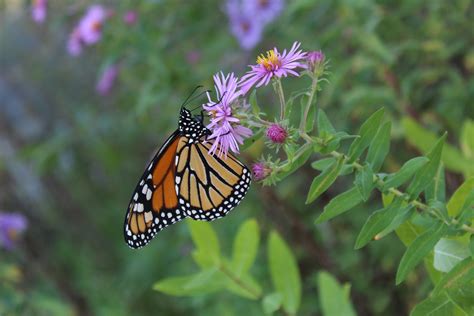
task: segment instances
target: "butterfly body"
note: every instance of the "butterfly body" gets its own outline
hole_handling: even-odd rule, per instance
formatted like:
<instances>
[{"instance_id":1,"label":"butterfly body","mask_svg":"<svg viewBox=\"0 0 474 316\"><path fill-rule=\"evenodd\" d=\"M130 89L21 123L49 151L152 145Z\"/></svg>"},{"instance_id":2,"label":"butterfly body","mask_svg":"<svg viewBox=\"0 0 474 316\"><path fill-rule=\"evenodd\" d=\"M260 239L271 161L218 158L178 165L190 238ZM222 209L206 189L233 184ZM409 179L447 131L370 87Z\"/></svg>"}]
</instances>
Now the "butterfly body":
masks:
<instances>
[{"instance_id":1,"label":"butterfly body","mask_svg":"<svg viewBox=\"0 0 474 316\"><path fill-rule=\"evenodd\" d=\"M189 110L182 108L179 120L178 128L168 139L151 161L138 183L130 201L125 220L124 227L125 241L132 248L140 248L144 246L162 229L187 217L197 220L205 220L210 221L224 216L240 202L248 191L251 179L249 170L233 156L219 157L208 153L214 141L207 139L211 133L203 124L202 120L192 116Z\"/></svg>"}]
</instances>

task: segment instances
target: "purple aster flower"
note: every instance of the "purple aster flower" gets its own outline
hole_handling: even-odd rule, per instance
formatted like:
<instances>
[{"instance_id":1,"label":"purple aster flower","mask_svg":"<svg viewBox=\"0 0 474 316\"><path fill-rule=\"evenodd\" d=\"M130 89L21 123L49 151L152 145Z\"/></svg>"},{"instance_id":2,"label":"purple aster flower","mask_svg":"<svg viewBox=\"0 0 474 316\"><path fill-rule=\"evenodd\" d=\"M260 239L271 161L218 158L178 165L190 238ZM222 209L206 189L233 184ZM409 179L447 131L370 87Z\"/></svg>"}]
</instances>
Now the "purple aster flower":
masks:
<instances>
[{"instance_id":1,"label":"purple aster flower","mask_svg":"<svg viewBox=\"0 0 474 316\"><path fill-rule=\"evenodd\" d=\"M256 181L260 181L263 180L268 177L268 176L271 172L271 170L265 163L261 162L257 162L257 163L252 164L251 168L253 176Z\"/></svg>"},{"instance_id":2,"label":"purple aster flower","mask_svg":"<svg viewBox=\"0 0 474 316\"><path fill-rule=\"evenodd\" d=\"M115 64L114 64L107 66L103 72L102 72L96 85L96 89L97 93L103 96L108 95L113 87L119 72L119 66Z\"/></svg>"},{"instance_id":3,"label":"purple aster flower","mask_svg":"<svg viewBox=\"0 0 474 316\"><path fill-rule=\"evenodd\" d=\"M206 127L211 130L212 134L207 138L215 140L210 150L211 155L217 152L218 156L227 155L229 149L235 153L239 153L239 144L243 144L243 139L252 135L251 130L241 125L239 119L233 116L232 109L241 93L237 88L238 78L232 73L225 76L222 72L213 76L214 80L217 98L217 102L213 101L208 93L208 102L202 107L208 112L211 117L211 123Z\"/></svg>"},{"instance_id":4,"label":"purple aster flower","mask_svg":"<svg viewBox=\"0 0 474 316\"><path fill-rule=\"evenodd\" d=\"M131 25L135 24L138 18L138 15L136 11L130 10L125 13L123 17L123 20L126 24Z\"/></svg>"},{"instance_id":5,"label":"purple aster flower","mask_svg":"<svg viewBox=\"0 0 474 316\"><path fill-rule=\"evenodd\" d=\"M33 0L32 3L31 11L32 19L36 22L40 24L44 22L46 18L47 12L47 0Z\"/></svg>"},{"instance_id":6,"label":"purple aster flower","mask_svg":"<svg viewBox=\"0 0 474 316\"><path fill-rule=\"evenodd\" d=\"M259 20L263 23L268 23L272 21L282 12L284 5L284 0L243 0L243 7L244 11L254 18Z\"/></svg>"},{"instance_id":7,"label":"purple aster flower","mask_svg":"<svg viewBox=\"0 0 474 316\"><path fill-rule=\"evenodd\" d=\"M96 43L101 40L102 34L102 28L103 24L108 16L107 10L103 6L99 5L91 5L79 23L78 27L80 32L82 41L87 45L91 45Z\"/></svg>"},{"instance_id":8,"label":"purple aster flower","mask_svg":"<svg viewBox=\"0 0 474 316\"><path fill-rule=\"evenodd\" d=\"M256 46L261 40L263 31L263 24L252 14L247 14L241 7L237 0L228 0L226 7L226 12L228 16L230 24L231 33L236 37L241 47L246 50L250 50Z\"/></svg>"},{"instance_id":9,"label":"purple aster flower","mask_svg":"<svg viewBox=\"0 0 474 316\"><path fill-rule=\"evenodd\" d=\"M307 65L301 61L305 58L307 53L300 50L298 50L301 44L299 42L295 42L289 52L287 53L286 48L281 55L276 48L268 51L266 56L260 55L257 60L257 65L250 65L251 70L241 78L239 85L245 95L254 85L258 88L263 85L267 85L273 77L279 77L277 78L285 77L289 75L299 76L298 72L295 71L296 68L307 68Z\"/></svg>"},{"instance_id":10,"label":"purple aster flower","mask_svg":"<svg viewBox=\"0 0 474 316\"><path fill-rule=\"evenodd\" d=\"M280 144L284 143L288 135L288 134L285 128L278 124L275 123L270 125L266 132L266 136L274 143Z\"/></svg>"},{"instance_id":11,"label":"purple aster flower","mask_svg":"<svg viewBox=\"0 0 474 316\"><path fill-rule=\"evenodd\" d=\"M0 246L5 248L9 250L13 248L15 244L15 240L17 239L19 233L23 232L27 227L27 220L23 215L15 213L0 213Z\"/></svg>"}]
</instances>

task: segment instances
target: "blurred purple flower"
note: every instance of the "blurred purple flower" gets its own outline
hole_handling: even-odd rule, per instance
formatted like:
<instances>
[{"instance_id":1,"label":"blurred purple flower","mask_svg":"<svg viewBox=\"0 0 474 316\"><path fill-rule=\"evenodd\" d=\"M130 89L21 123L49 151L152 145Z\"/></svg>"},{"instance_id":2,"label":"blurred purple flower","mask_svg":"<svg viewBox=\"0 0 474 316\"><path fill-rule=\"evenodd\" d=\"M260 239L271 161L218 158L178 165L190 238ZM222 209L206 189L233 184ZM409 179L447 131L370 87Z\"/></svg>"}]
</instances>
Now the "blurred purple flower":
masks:
<instances>
[{"instance_id":1,"label":"blurred purple flower","mask_svg":"<svg viewBox=\"0 0 474 316\"><path fill-rule=\"evenodd\" d=\"M47 0L33 0L32 3L31 11L32 19L36 22L41 24L45 21L47 13Z\"/></svg>"},{"instance_id":2,"label":"blurred purple flower","mask_svg":"<svg viewBox=\"0 0 474 316\"><path fill-rule=\"evenodd\" d=\"M284 0L243 0L243 10L255 19L257 19L262 23L268 23L272 21L282 12L284 5Z\"/></svg>"},{"instance_id":3,"label":"blurred purple flower","mask_svg":"<svg viewBox=\"0 0 474 316\"><path fill-rule=\"evenodd\" d=\"M107 11L104 6L98 5L91 5L88 10L79 23L78 27L80 32L82 41L87 45L91 45L96 43L101 40L102 32L102 27L108 15Z\"/></svg>"},{"instance_id":4,"label":"blurred purple flower","mask_svg":"<svg viewBox=\"0 0 474 316\"><path fill-rule=\"evenodd\" d=\"M82 52L82 43L80 33L78 28L75 28L71 33L69 36L67 44L67 49L68 53L72 56L79 56Z\"/></svg>"},{"instance_id":5,"label":"blurred purple flower","mask_svg":"<svg viewBox=\"0 0 474 316\"><path fill-rule=\"evenodd\" d=\"M256 181L260 181L265 179L271 173L271 169L264 163L262 162L259 162L252 164L251 169L252 169L252 173Z\"/></svg>"},{"instance_id":6,"label":"blurred purple flower","mask_svg":"<svg viewBox=\"0 0 474 316\"><path fill-rule=\"evenodd\" d=\"M215 140L209 152L214 155L217 151L217 156L227 155L229 150L239 154L239 144L243 144L243 139L252 135L251 130L241 125L239 119L232 115L232 107L241 93L237 88L238 78L232 73L225 76L222 72L213 76L214 80L216 92L217 102L213 101L208 93L208 102L202 106L208 112L211 117L211 122L207 127L213 132L208 138Z\"/></svg>"},{"instance_id":7,"label":"blurred purple flower","mask_svg":"<svg viewBox=\"0 0 474 316\"><path fill-rule=\"evenodd\" d=\"M274 143L280 144L284 143L288 135L288 134L285 128L280 125L276 123L272 123L269 127L266 132L266 136Z\"/></svg>"},{"instance_id":8,"label":"blurred purple flower","mask_svg":"<svg viewBox=\"0 0 474 316\"><path fill-rule=\"evenodd\" d=\"M191 50L186 53L186 59L190 65L197 65L201 58L201 53L199 50L195 49L193 50Z\"/></svg>"},{"instance_id":9,"label":"blurred purple flower","mask_svg":"<svg viewBox=\"0 0 474 316\"><path fill-rule=\"evenodd\" d=\"M103 96L105 96L109 94L113 87L118 75L119 71L119 67L117 64L113 64L106 67L101 74L98 80L96 85L96 89L97 93Z\"/></svg>"},{"instance_id":10,"label":"blurred purple flower","mask_svg":"<svg viewBox=\"0 0 474 316\"><path fill-rule=\"evenodd\" d=\"M258 88L263 85L267 85L273 77L279 77L277 78L285 77L289 75L300 76L294 69L299 68L307 68L307 65L300 61L305 58L307 53L300 50L298 50L301 44L299 42L295 42L289 52L287 53L286 48L281 55L276 48L268 51L265 57L262 53L257 60L257 65L250 65L251 70L244 75L239 83L243 93L247 93L254 85Z\"/></svg>"},{"instance_id":11,"label":"blurred purple flower","mask_svg":"<svg viewBox=\"0 0 474 316\"><path fill-rule=\"evenodd\" d=\"M241 47L246 50L250 50L256 46L261 40L263 31L264 24L252 14L248 12L243 10L238 0L228 0L226 7L226 13L228 16L230 23L230 28L232 33L237 39Z\"/></svg>"},{"instance_id":12,"label":"blurred purple flower","mask_svg":"<svg viewBox=\"0 0 474 316\"><path fill-rule=\"evenodd\" d=\"M138 16L137 12L133 10L130 10L126 12L123 17L123 20L126 24L131 25L135 24L138 18Z\"/></svg>"},{"instance_id":13,"label":"blurred purple flower","mask_svg":"<svg viewBox=\"0 0 474 316\"><path fill-rule=\"evenodd\" d=\"M17 213L0 213L0 246L6 249L10 250L15 246L15 242L19 234L24 231L27 227L27 222L26 218L22 215Z\"/></svg>"}]
</instances>

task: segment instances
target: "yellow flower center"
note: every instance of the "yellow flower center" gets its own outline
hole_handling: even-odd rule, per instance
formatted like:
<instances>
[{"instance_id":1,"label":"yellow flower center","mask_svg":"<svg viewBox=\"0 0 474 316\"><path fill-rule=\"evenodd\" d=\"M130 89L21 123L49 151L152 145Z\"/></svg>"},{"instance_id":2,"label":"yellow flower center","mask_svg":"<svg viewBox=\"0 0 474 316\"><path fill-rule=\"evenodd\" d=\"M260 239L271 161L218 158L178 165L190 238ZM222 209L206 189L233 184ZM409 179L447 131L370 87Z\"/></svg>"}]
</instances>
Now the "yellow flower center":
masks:
<instances>
[{"instance_id":1,"label":"yellow flower center","mask_svg":"<svg viewBox=\"0 0 474 316\"><path fill-rule=\"evenodd\" d=\"M257 59L257 63L263 66L267 70L271 70L275 68L275 66L281 66L281 63L277 55L274 50L271 50L267 51L266 56L262 53Z\"/></svg>"}]
</instances>

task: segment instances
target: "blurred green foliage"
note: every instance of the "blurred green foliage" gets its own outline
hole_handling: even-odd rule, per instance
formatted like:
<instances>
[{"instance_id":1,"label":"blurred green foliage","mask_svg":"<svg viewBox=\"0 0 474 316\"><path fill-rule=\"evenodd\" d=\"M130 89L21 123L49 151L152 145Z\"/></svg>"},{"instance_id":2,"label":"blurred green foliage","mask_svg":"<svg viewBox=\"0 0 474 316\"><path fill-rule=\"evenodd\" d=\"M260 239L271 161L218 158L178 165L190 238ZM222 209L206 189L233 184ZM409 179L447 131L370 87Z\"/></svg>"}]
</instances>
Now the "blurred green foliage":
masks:
<instances>
[{"instance_id":1,"label":"blurred green foliage","mask_svg":"<svg viewBox=\"0 0 474 316\"><path fill-rule=\"evenodd\" d=\"M468 310L473 290L444 289L446 275L429 268L436 257L425 259L426 268L410 271L401 285L394 286L397 267L405 249L429 224L417 217L418 226L406 221L395 230L401 241L393 233L355 252L357 235L372 210L382 208L380 200L367 196L367 202L353 203L353 210L327 223L313 225L318 215L344 212L333 198L357 197L366 190L362 177L357 188L349 190L351 179L339 179L311 205L305 205L307 191L317 172L308 166L287 172L288 177L276 187L264 188L254 183L249 195L228 218L208 224L184 223L163 231L151 245L139 251L130 251L123 241L122 226L129 195L148 158L176 127L177 109L196 85L212 86L211 75L221 70L243 73L247 64L254 63L257 54L273 47L286 47L298 39L307 50L322 49L330 62L330 73L317 102L337 129L354 135L366 118L382 105L391 123L391 148L381 170L394 173L409 159L428 151L445 130L448 134L443 153L449 216L459 215L473 187L473 176L474 56L472 29L474 2L467 0L444 1L304 0L289 1L281 17L267 28L263 40L254 52L243 52L230 34L221 1L107 1L115 15L105 24L103 40L76 59L67 55L65 48L68 34L91 1L49 1L48 21L40 27L30 20L27 1L0 1L0 68L0 209L21 211L29 218L30 226L16 252L0 252L0 314L13 315L230 315L293 312L299 307L299 315L330 314L336 307L363 315L405 315L421 300L413 315L421 315L441 305L446 313ZM99 98L93 89L99 72L111 62L120 63L120 77L111 95ZM279 111L270 87L258 94L259 105L268 113ZM217 262L249 283L252 292L242 292L221 270L213 268ZM242 154L248 163L258 158L263 146L259 141ZM122 23L121 15L130 9L138 11L138 23L132 26ZM467 278L463 272L472 262L462 258L451 272ZM183 288L204 294L190 297L175 297L155 291L184 295ZM333 294L342 297L338 307L327 297ZM297 81L287 80L284 87L293 92ZM437 282L436 296L428 296L433 280ZM248 257L242 257L239 248L247 248ZM273 254L283 262L266 259ZM379 164L374 152L371 164ZM262 303L252 299L263 294ZM277 273L284 266L288 274ZM320 269L329 271L338 281ZM202 271L196 274L196 263Z\"/></svg>"}]
</instances>

